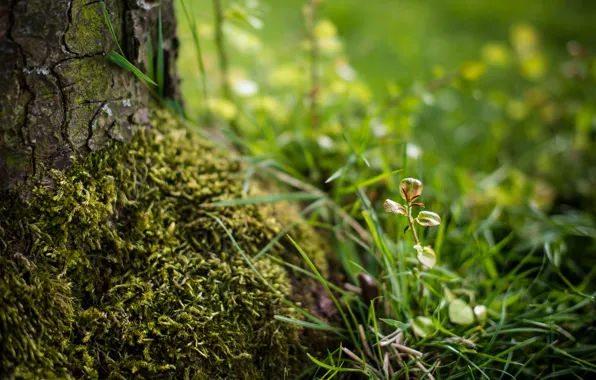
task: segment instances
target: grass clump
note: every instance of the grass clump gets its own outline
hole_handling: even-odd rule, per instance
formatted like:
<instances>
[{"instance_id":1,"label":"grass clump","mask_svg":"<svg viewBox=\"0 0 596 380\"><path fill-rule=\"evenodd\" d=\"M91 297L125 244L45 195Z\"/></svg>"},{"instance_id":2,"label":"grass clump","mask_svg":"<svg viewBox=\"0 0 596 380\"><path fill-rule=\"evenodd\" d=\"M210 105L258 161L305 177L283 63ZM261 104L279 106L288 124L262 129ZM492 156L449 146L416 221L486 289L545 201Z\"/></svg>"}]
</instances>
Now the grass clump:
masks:
<instances>
[{"instance_id":1,"label":"grass clump","mask_svg":"<svg viewBox=\"0 0 596 380\"><path fill-rule=\"evenodd\" d=\"M208 114L237 134L227 133L244 154L254 173L261 173L321 199L321 206L309 218L330 232L332 250L337 254L345 280L343 284L330 284L308 260L310 275L325 285L342 318L341 343L324 355L311 354L313 378L432 379L479 378L483 379L589 377L596 371L594 257L596 251L594 143L595 57L578 41L562 41L528 23L520 22L498 33L500 41L478 41L477 55L460 57L448 42L429 47L409 35L420 27L424 38L431 25L402 10L433 12L434 5L413 1L350 7L351 1L295 1L303 9L304 26L272 29L271 36L228 19L214 32L211 21L191 23L201 40L201 53L206 62L215 61L224 47L212 35L227 38L229 67L219 73L228 79L235 96L220 96L212 89L205 100L191 80L183 84L192 117L202 121ZM450 52L448 68L431 63L425 80L382 78L385 92L373 91L370 79L380 75L351 66L352 55L364 54L362 67L388 66L383 72L399 71L400 59L374 63L358 42L344 49L343 36L359 42L367 33L349 33L354 28L401 28L378 38L388 45L403 37L401 47L416 46L415 51L383 52L382 56L399 57L436 51ZM298 23L299 8L273 6L270 23ZM198 79L191 44L183 44L180 67L185 77ZM260 15L257 1L244 5L248 14ZM435 3L438 9L453 8L456 1ZM428 19L446 20L451 18L440 11ZM272 48L262 43L265 39L284 41ZM422 188L424 182L424 205L414 198ZM461 12L481 11L461 2ZM434 210L411 214L415 206ZM404 22L381 19L385 13ZM390 201L401 194L406 204ZM393 6L401 8L392 13L384 10ZM301 254L310 252L298 242ZM416 232L416 222L427 228ZM443 42L455 36L440 36Z\"/></svg>"},{"instance_id":2,"label":"grass clump","mask_svg":"<svg viewBox=\"0 0 596 380\"><path fill-rule=\"evenodd\" d=\"M290 299L323 318L316 305L317 282L285 268L264 254L249 264L236 250L235 243L250 257L262 250L283 228L278 215L295 222L299 214L289 205L249 205L220 208L205 206L211 203L242 198L243 179L241 163L229 157L187 130L168 112L158 111L153 114L151 128L143 129L130 144L116 146L89 156L66 172L52 172L52 182L36 188L26 201L9 194L2 196L0 234L0 322L0 372L7 378L177 378L184 379L245 378L296 376L305 345L317 346L321 334L308 333L309 341L303 341L301 326L278 322L273 316L281 313L300 321L303 317L286 301ZM290 231L300 238L308 236L309 252L320 266L326 265L322 243L307 225ZM282 240L271 245L267 253L285 261L295 261L296 251ZM234 244L210 214L218 217L235 238ZM249 188L249 195L259 195L258 183Z\"/></svg>"}]
</instances>

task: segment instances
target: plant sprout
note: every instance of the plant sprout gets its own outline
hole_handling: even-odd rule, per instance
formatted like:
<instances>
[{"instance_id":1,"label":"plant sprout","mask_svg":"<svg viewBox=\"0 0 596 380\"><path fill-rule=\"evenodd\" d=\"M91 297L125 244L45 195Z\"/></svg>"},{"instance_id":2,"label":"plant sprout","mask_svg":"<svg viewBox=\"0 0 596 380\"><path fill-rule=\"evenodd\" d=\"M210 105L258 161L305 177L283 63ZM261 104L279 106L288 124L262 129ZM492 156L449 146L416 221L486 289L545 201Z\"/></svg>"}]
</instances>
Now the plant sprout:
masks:
<instances>
[{"instance_id":1,"label":"plant sprout","mask_svg":"<svg viewBox=\"0 0 596 380\"><path fill-rule=\"evenodd\" d=\"M405 203L404 205L395 201L388 199L384 202L384 208L387 213L403 215L408 218L409 228L412 233L415 243L414 247L417 252L417 258L421 264L430 269L434 267L436 263L436 254L431 246L423 246L420 241L415 228L415 222L423 226L437 226L441 224L441 219L439 215L430 211L420 211L415 219L412 215L412 209L415 207L424 207L424 204L417 201L421 195L424 187L422 182L414 178L405 178L400 183L400 194Z\"/></svg>"}]
</instances>

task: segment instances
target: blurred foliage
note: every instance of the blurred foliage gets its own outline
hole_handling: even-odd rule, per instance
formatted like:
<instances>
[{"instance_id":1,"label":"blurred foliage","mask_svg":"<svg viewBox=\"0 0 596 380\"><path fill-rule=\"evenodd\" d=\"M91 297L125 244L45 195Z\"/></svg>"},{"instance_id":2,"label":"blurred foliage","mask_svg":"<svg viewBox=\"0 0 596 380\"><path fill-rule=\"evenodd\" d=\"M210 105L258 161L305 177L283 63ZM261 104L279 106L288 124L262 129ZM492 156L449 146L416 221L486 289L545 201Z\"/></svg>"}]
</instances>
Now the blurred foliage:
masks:
<instances>
[{"instance_id":1,"label":"blurred foliage","mask_svg":"<svg viewBox=\"0 0 596 380\"><path fill-rule=\"evenodd\" d=\"M402 151L406 142L408 155L419 162L425 176L436 178L435 171L450 185L436 188L447 200L462 194L461 189L469 189L465 181L480 183L478 176L489 178L482 189L483 196L501 204L522 203L530 196L541 206L549 206L556 197L577 207L579 195L591 207L592 184L596 181L592 148L594 140L596 61L590 50L580 41L594 39L588 31L596 28L587 16L591 7L585 2L511 2L482 4L463 1L379 1L359 7L354 1L324 1L314 30L320 50L317 65L320 81L317 96L320 107L320 128L309 128L310 42L299 1L263 2L230 2L229 22L224 27L232 63L229 76L238 101L219 97L212 17L208 8L195 5L200 38L207 47L204 57L209 74L209 100L205 102L199 91L199 74L190 38L186 23L180 26L183 45L180 62L190 117L201 118L206 103L218 117L241 124L241 133L258 153L286 159L286 164L317 181L325 180L351 152L341 137L368 139L371 158L377 169L403 167L401 152L385 163L372 159L377 155L387 160L386 150ZM504 190L511 186L528 193L520 194ZM278 147L285 154L271 151L272 146ZM364 45L373 45L374 49L366 50ZM292 146L299 142L302 150Z\"/></svg>"},{"instance_id":2,"label":"blurred foliage","mask_svg":"<svg viewBox=\"0 0 596 380\"><path fill-rule=\"evenodd\" d=\"M452 322L472 319L472 306L477 319L497 318L506 302L514 325L516 316L532 314L525 308L542 303L546 314L583 299L593 308L596 254L596 57L592 48L596 42L596 4L586 1L516 1L414 0L362 2L354 0L330 1L244 1L224 2L227 17L223 27L230 66L227 76L234 96L222 95L212 10L203 2L193 1L206 70L208 99L201 93L201 80L187 24L180 24L182 48L180 61L188 118L217 127L236 138L252 171L271 166L320 189L361 224L399 237L391 254L415 256L403 231L405 224L385 215L374 215L386 198L397 198L399 178L416 177L425 183L425 205L443 217L442 227L426 233L425 240L433 241L439 266L463 275L461 288L451 290L468 294L472 305L448 310ZM338 236L334 244L347 278L353 283L362 268L374 275L386 274L389 268L362 253L379 249ZM418 337L426 337L431 314L455 299L448 289L441 302L417 300L396 315L412 318L413 333ZM549 287L548 282L569 288L575 296L562 295ZM579 334L590 330L588 326L568 326ZM541 277L541 285L533 288L533 276Z\"/></svg>"}]
</instances>

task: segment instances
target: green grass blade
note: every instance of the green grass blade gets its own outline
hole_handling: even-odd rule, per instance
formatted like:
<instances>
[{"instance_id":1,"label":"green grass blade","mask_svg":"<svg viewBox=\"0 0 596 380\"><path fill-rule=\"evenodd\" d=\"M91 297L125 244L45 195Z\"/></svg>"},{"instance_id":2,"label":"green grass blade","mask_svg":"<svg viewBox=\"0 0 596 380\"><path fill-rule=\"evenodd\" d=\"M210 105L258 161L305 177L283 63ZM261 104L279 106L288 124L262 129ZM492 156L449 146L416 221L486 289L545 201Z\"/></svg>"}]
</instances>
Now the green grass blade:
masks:
<instances>
[{"instance_id":1,"label":"green grass blade","mask_svg":"<svg viewBox=\"0 0 596 380\"><path fill-rule=\"evenodd\" d=\"M197 56L197 61L201 75L202 88L203 94L204 99L203 100L206 104L208 101L208 97L206 79L206 72L203 59L202 50L198 34L196 21L194 17L191 17L191 13L187 9L185 1L181 0L181 4L186 18L190 26L194 44L195 51ZM208 107L206 112L209 112Z\"/></svg>"},{"instance_id":2,"label":"green grass blade","mask_svg":"<svg viewBox=\"0 0 596 380\"><path fill-rule=\"evenodd\" d=\"M278 294L282 299L283 303L295 309L297 312L313 321L314 322L321 325L327 325L326 323L304 310L285 298L283 294L269 283L256 268L246 253L239 245L234 237L230 231L220 218L208 212L207 215L216 221L224 230L238 252L253 271L262 282L276 294Z\"/></svg>"},{"instance_id":3,"label":"green grass blade","mask_svg":"<svg viewBox=\"0 0 596 380\"><path fill-rule=\"evenodd\" d=\"M200 207L227 207L257 204L274 203L284 201L293 201L314 200L323 199L319 196L304 192L298 192L296 193L284 193L265 196L261 196L249 197L241 199L226 200L209 203L201 204Z\"/></svg>"},{"instance_id":4,"label":"green grass blade","mask_svg":"<svg viewBox=\"0 0 596 380\"><path fill-rule=\"evenodd\" d=\"M165 97L164 96L164 89L165 67L164 55L163 36L162 13L162 8L163 4L160 3L158 14L158 35L157 58L157 81L158 91L161 98Z\"/></svg>"},{"instance_id":5,"label":"green grass blade","mask_svg":"<svg viewBox=\"0 0 596 380\"><path fill-rule=\"evenodd\" d=\"M325 183L329 183L331 182L342 175L344 172L346 168L346 166L343 166L340 168L329 177L325 182Z\"/></svg>"},{"instance_id":6,"label":"green grass blade","mask_svg":"<svg viewBox=\"0 0 596 380\"><path fill-rule=\"evenodd\" d=\"M334 366L327 364L318 360L311 355L307 353L307 355L310 359L312 361L319 366L329 370L332 370L340 372L357 372L361 373L366 374L366 372L360 369L352 368L346 368Z\"/></svg>"},{"instance_id":7,"label":"green grass blade","mask_svg":"<svg viewBox=\"0 0 596 380\"><path fill-rule=\"evenodd\" d=\"M370 301L369 309L370 317L373 323L373 328L375 335L376 346L379 357L379 362L382 363L383 361L383 354L381 346L379 337L380 333L377 322L377 318L375 310L375 303L376 299Z\"/></svg>"},{"instance_id":8,"label":"green grass blade","mask_svg":"<svg viewBox=\"0 0 596 380\"><path fill-rule=\"evenodd\" d=\"M479 367L473 362L465 355L459 351L452 347L448 345L444 346L449 350L453 352L457 355L463 359L482 374L482 376L488 380L490 380L490 377Z\"/></svg>"},{"instance_id":9,"label":"green grass blade","mask_svg":"<svg viewBox=\"0 0 596 380\"><path fill-rule=\"evenodd\" d=\"M121 55L124 57L125 55L119 43L114 30L112 24L110 20L108 11L104 1L102 1L101 4L104 20L114 41L116 44Z\"/></svg>"},{"instance_id":10,"label":"green grass blade","mask_svg":"<svg viewBox=\"0 0 596 380\"><path fill-rule=\"evenodd\" d=\"M110 51L106 57L112 62L125 70L132 72L138 78L152 85L157 86L157 84L150 78L146 75L130 62L126 58L115 51Z\"/></svg>"},{"instance_id":11,"label":"green grass blade","mask_svg":"<svg viewBox=\"0 0 596 380\"><path fill-rule=\"evenodd\" d=\"M154 54L153 49L153 43L150 37L149 37L147 41L147 76L153 80L155 80L155 71L153 58Z\"/></svg>"},{"instance_id":12,"label":"green grass blade","mask_svg":"<svg viewBox=\"0 0 596 380\"><path fill-rule=\"evenodd\" d=\"M387 172L357 183L349 187L339 188L338 191L341 194L350 193L354 192L358 189L367 187L385 179L393 175L402 171L401 169L390 172Z\"/></svg>"},{"instance_id":13,"label":"green grass blade","mask_svg":"<svg viewBox=\"0 0 596 380\"><path fill-rule=\"evenodd\" d=\"M296 242L288 235L288 237L291 242L298 251L302 257L316 276L325 289L331 299L335 305L343 320L345 325L349 332L352 340L354 343L356 340L356 336L346 315L345 314L341 305L333 293L330 289L327 283L314 264L308 256Z\"/></svg>"},{"instance_id":14,"label":"green grass blade","mask_svg":"<svg viewBox=\"0 0 596 380\"><path fill-rule=\"evenodd\" d=\"M274 319L287 323L295 325L303 328L307 328L317 330L329 331L334 332L338 332L342 331L341 329L328 325L317 323L313 323L292 318L279 315L274 315Z\"/></svg>"},{"instance_id":15,"label":"green grass blade","mask_svg":"<svg viewBox=\"0 0 596 380\"><path fill-rule=\"evenodd\" d=\"M266 256L278 264L286 266L291 269L314 279L318 279L316 275L300 267L282 260L274 256L268 255ZM329 287L340 293L346 293L345 290L330 282L326 281Z\"/></svg>"}]
</instances>

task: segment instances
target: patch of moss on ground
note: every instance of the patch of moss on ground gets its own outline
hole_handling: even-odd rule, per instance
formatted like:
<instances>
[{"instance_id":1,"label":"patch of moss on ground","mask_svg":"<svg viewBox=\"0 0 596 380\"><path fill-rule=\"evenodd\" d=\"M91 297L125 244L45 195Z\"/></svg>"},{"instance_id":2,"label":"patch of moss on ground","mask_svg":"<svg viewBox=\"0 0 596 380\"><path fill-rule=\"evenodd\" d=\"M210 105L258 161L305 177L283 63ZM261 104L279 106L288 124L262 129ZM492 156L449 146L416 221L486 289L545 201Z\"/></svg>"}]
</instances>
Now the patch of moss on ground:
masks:
<instances>
[{"instance_id":1,"label":"patch of moss on ground","mask_svg":"<svg viewBox=\"0 0 596 380\"><path fill-rule=\"evenodd\" d=\"M298 327L274 320L275 313L299 317L282 303L281 294L291 297L308 309L316 310L317 286L313 279L297 278L265 256L254 263L260 272L280 293L275 293L264 284L241 257L224 231L199 204L241 197L244 171L238 162L188 131L166 112L157 112L153 118L153 127L140 131L131 144L118 145L89 156L66 172L52 172L52 186L37 187L28 201L21 201L14 195L4 194L0 203L0 372L7 378L213 379L218 378L238 378L249 379L294 377L304 357L303 333ZM290 206L252 206L208 209L224 222L243 249L252 256L270 242L288 221L296 221L297 213ZM322 242L310 228L302 226L291 232L326 272ZM274 245L271 253L295 264L302 264L299 255L284 242Z\"/></svg>"}]
</instances>

